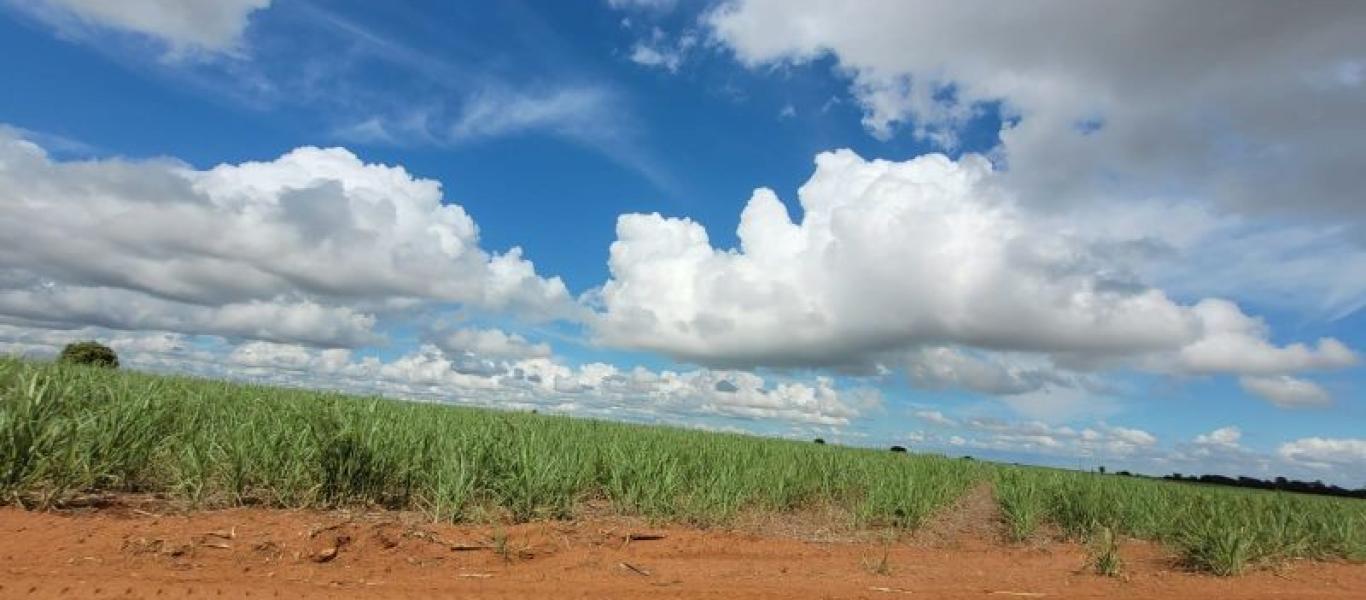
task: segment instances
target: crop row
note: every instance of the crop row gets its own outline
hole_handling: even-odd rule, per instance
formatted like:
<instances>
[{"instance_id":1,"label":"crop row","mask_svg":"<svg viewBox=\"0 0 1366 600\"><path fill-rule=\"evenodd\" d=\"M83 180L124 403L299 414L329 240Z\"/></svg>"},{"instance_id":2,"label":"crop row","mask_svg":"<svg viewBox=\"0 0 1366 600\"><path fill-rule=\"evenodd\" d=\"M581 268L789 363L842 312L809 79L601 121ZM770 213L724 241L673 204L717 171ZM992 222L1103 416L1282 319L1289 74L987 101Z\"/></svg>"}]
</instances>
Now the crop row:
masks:
<instances>
[{"instance_id":1,"label":"crop row","mask_svg":"<svg viewBox=\"0 0 1366 600\"><path fill-rule=\"evenodd\" d=\"M584 506L599 504L621 513L705 525L723 524L744 511L784 512L817 506L839 509L856 525L911 529L976 485L993 484L1010 536L1022 541L1049 524L1073 539L1118 535L1169 543L1191 566L1225 575L1286 557L1366 559L1366 502L1021 467L719 433L417 403L215 381L0 359L0 498L33 506L56 504L86 493L157 492L201 507L258 504L280 507L327 507L363 505L422 511L437 520L570 518Z\"/></svg>"},{"instance_id":2,"label":"crop row","mask_svg":"<svg viewBox=\"0 0 1366 600\"><path fill-rule=\"evenodd\" d=\"M784 511L820 503L846 508L861 524L912 527L982 477L983 467L939 457L916 457L737 435L395 401L212 381L0 360L0 493L39 505L90 491L158 491L200 505L262 504L285 507L322 507L363 504L424 511L439 520L463 520L496 513L515 520L567 517L584 502L604 499L619 512L705 524L724 522L745 509Z\"/></svg>"}]
</instances>

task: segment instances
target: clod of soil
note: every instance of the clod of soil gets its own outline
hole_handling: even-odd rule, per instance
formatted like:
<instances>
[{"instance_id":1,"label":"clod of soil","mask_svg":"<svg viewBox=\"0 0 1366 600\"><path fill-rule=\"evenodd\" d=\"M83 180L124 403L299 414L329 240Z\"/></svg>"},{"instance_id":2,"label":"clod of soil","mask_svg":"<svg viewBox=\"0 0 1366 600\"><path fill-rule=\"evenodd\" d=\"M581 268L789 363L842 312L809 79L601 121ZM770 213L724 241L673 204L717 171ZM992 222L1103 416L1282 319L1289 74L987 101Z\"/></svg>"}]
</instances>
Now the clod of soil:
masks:
<instances>
[{"instance_id":1,"label":"clod of soil","mask_svg":"<svg viewBox=\"0 0 1366 600\"><path fill-rule=\"evenodd\" d=\"M310 556L310 560L317 563L322 563L329 562L337 557L342 547L350 543L351 539L349 535L339 534L331 537L331 544L314 551Z\"/></svg>"}]
</instances>

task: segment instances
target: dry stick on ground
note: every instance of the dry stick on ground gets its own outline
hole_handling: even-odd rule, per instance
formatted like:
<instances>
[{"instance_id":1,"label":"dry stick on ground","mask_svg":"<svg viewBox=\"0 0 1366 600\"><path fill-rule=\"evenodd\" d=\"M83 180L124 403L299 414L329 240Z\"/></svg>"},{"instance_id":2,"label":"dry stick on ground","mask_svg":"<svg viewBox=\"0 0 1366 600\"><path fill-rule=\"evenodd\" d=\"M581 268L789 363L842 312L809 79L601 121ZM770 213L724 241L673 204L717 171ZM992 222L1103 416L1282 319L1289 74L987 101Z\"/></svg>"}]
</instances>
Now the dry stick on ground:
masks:
<instances>
[{"instance_id":1,"label":"dry stick on ground","mask_svg":"<svg viewBox=\"0 0 1366 600\"><path fill-rule=\"evenodd\" d=\"M666 535L660 534L632 533L627 535L627 541L652 541L665 539Z\"/></svg>"},{"instance_id":2,"label":"dry stick on ground","mask_svg":"<svg viewBox=\"0 0 1366 600\"><path fill-rule=\"evenodd\" d=\"M215 537L228 540L236 539L236 527L234 526L228 531L213 531L203 534L207 537Z\"/></svg>"},{"instance_id":3,"label":"dry stick on ground","mask_svg":"<svg viewBox=\"0 0 1366 600\"><path fill-rule=\"evenodd\" d=\"M649 576L650 572L641 568L630 564L630 563L623 562L619 564L624 568L643 576Z\"/></svg>"},{"instance_id":4,"label":"dry stick on ground","mask_svg":"<svg viewBox=\"0 0 1366 600\"><path fill-rule=\"evenodd\" d=\"M625 537L620 549L624 549L633 541L652 541L665 539L665 535L659 534L629 533Z\"/></svg>"}]
</instances>

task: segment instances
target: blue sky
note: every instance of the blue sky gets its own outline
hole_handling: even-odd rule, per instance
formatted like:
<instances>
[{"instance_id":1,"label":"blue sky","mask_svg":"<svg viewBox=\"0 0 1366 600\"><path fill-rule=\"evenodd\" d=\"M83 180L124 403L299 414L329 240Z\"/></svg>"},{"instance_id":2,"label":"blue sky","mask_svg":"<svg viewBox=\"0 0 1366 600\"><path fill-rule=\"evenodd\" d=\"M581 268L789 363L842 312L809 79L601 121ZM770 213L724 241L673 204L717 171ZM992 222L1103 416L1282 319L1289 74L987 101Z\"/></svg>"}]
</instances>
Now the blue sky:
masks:
<instances>
[{"instance_id":1,"label":"blue sky","mask_svg":"<svg viewBox=\"0 0 1366 600\"><path fill-rule=\"evenodd\" d=\"M978 3L725 1L502 2L486 5L238 0L227 2L127 1L119 11L84 0L0 3L0 202L5 218L0 266L0 350L45 356L72 339L107 338L133 366L424 399L880 445L1070 466L1294 476L1366 485L1366 403L1359 350L1366 345L1366 206L1357 182L1366 116L1366 46L1352 30L1366 18L1359 6L1325 3L1308 12L1267 4L1202 7L1196 14L1166 1L1133 16L1043 2L1047 26L1019 27L1026 15ZM1249 50L1240 41L1255 28L1264 44Z\"/></svg>"}]
</instances>

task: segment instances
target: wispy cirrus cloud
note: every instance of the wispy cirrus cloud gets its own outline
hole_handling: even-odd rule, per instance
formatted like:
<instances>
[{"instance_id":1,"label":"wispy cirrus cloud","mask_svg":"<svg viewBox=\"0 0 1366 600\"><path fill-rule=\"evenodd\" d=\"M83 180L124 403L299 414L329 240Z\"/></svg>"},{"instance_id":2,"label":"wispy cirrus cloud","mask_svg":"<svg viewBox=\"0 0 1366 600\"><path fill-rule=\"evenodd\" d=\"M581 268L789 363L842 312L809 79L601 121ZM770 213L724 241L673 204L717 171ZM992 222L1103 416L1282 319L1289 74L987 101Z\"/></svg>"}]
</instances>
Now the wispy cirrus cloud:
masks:
<instances>
[{"instance_id":1,"label":"wispy cirrus cloud","mask_svg":"<svg viewBox=\"0 0 1366 600\"><path fill-rule=\"evenodd\" d=\"M234 0L227 2L137 0L127 3L105 3L82 0L44 0L36 4L13 4L20 13L32 15L60 31L80 31L70 37L136 70L150 68L168 80L185 84L215 98L264 112L302 109L323 123L337 141L378 145L447 147L474 144L507 136L547 135L591 149L665 190L678 187L675 179L649 149L628 97L617 87L561 61L543 65L532 59L513 73L496 66L497 60L468 47L459 52L436 52L323 5L305 1L269 6L269 0ZM111 33L133 34L158 42L152 52L118 43ZM249 39L245 35L250 22L263 19ZM554 51L547 46L522 49L530 53ZM193 54L204 60L165 60ZM362 85L373 77L384 85Z\"/></svg>"},{"instance_id":2,"label":"wispy cirrus cloud","mask_svg":"<svg viewBox=\"0 0 1366 600\"><path fill-rule=\"evenodd\" d=\"M337 127L332 133L340 140L356 143L385 145L454 147L473 145L491 139L529 135L550 136L583 146L636 173L661 189L676 193L679 182L644 145L640 131L625 99L610 87L587 85L572 85L542 88L508 88L498 84L470 92L457 101L432 104L385 114L370 115L358 121Z\"/></svg>"},{"instance_id":3,"label":"wispy cirrus cloud","mask_svg":"<svg viewBox=\"0 0 1366 600\"><path fill-rule=\"evenodd\" d=\"M80 39L88 39L100 34L114 31L141 36L155 41L164 47L166 59L177 60L195 54L237 54L241 49L242 39L253 13L268 8L272 0L121 0L114 2L99 0L32 0L7 2L12 6L43 21L65 36Z\"/></svg>"},{"instance_id":4,"label":"wispy cirrus cloud","mask_svg":"<svg viewBox=\"0 0 1366 600\"><path fill-rule=\"evenodd\" d=\"M478 65L462 65L434 57L334 13L313 6L320 19L366 52L392 65L410 70L443 93L423 99L403 98L367 103L360 109L347 109L332 132L341 141L402 146L452 146L473 144L495 138L524 135L549 135L584 146L635 172L662 189L676 191L678 182L647 146L628 98L614 85L588 79L565 79L562 74L519 83L481 69Z\"/></svg>"}]
</instances>

